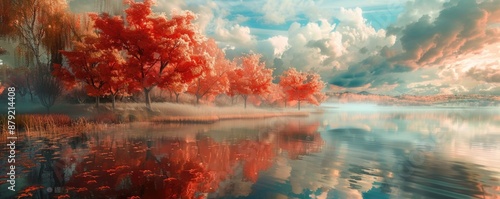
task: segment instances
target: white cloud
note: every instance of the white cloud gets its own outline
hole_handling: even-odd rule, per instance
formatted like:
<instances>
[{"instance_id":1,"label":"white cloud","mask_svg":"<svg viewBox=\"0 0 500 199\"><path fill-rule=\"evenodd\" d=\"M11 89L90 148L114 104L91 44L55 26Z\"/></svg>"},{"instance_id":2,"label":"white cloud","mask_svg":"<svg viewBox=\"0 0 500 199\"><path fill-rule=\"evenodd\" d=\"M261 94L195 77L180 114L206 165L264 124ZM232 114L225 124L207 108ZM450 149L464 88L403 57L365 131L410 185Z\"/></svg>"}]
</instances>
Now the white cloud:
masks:
<instances>
[{"instance_id":1,"label":"white cloud","mask_svg":"<svg viewBox=\"0 0 500 199\"><path fill-rule=\"evenodd\" d=\"M187 5L184 0L156 0L155 9L161 12L171 13L170 12L170 11L175 10L180 10L184 9Z\"/></svg>"},{"instance_id":2,"label":"white cloud","mask_svg":"<svg viewBox=\"0 0 500 199\"><path fill-rule=\"evenodd\" d=\"M284 52L289 47L288 43L288 39L287 37L278 35L270 38L267 40L270 42L274 48L274 56L277 57L281 57L281 56Z\"/></svg>"},{"instance_id":3,"label":"white cloud","mask_svg":"<svg viewBox=\"0 0 500 199\"><path fill-rule=\"evenodd\" d=\"M405 7L405 11L401 13L398 17L398 19L394 25L395 26L404 26L411 23L418 21L421 17L425 15L430 15L431 19L435 19L439 14L443 7L443 3L447 1L443 0L411 0L406 3Z\"/></svg>"},{"instance_id":4,"label":"white cloud","mask_svg":"<svg viewBox=\"0 0 500 199\"><path fill-rule=\"evenodd\" d=\"M339 12L334 14L334 17L340 21L338 24L332 24L327 20L324 19L316 22L311 22L303 26L298 23L294 23L290 26L288 34L288 43L290 47L283 54L283 59L287 67L292 66L300 68L304 70L326 71L330 72L337 69L346 69L350 64L361 61L372 55L378 54L383 47L395 45L396 36L386 36L385 30L377 30L371 26L363 16L363 12L361 8L347 9L341 8Z\"/></svg>"},{"instance_id":5,"label":"white cloud","mask_svg":"<svg viewBox=\"0 0 500 199\"><path fill-rule=\"evenodd\" d=\"M239 24L231 25L227 26L223 19L218 19L216 31L215 29L215 36L217 40L236 44L248 44L253 41L254 36L252 36L250 32L250 28L246 26L240 26Z\"/></svg>"},{"instance_id":6,"label":"white cloud","mask_svg":"<svg viewBox=\"0 0 500 199\"><path fill-rule=\"evenodd\" d=\"M281 24L294 17L296 17L295 6L296 1L295 1L289 0L280 1L276 0L268 0L263 6L262 10L264 15L263 18L266 23L277 24ZM298 2L300 3L300 1L297 1Z\"/></svg>"}]
</instances>

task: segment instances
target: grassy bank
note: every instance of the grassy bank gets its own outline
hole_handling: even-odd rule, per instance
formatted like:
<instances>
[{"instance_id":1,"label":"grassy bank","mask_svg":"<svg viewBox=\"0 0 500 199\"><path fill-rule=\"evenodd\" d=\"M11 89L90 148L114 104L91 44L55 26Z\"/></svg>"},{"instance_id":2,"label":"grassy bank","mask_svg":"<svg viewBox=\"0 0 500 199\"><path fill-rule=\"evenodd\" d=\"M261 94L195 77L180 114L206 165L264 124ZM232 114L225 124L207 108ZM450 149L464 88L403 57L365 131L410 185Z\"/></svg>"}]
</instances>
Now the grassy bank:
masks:
<instances>
[{"instance_id":1,"label":"grassy bank","mask_svg":"<svg viewBox=\"0 0 500 199\"><path fill-rule=\"evenodd\" d=\"M305 117L309 116L310 112L271 112L267 113L253 113L227 114L218 115L196 116L162 116L154 117L149 121L160 123L214 123L218 121L225 120L248 119L262 119L274 117Z\"/></svg>"},{"instance_id":2,"label":"grassy bank","mask_svg":"<svg viewBox=\"0 0 500 199\"><path fill-rule=\"evenodd\" d=\"M163 103L154 103L151 110L146 109L143 104L129 103L118 103L115 110L112 110L110 105L106 104L102 105L97 109L93 104L61 104L54 106L50 113L43 112L43 107L38 107L34 104L26 104L22 105L17 108L17 115L15 120L18 130L35 131L45 131L64 126L72 128L82 127L100 124L117 124L135 122L174 123L214 123L222 120L243 119L261 119L275 117L306 117L313 113L322 112L315 108L304 109L300 111L293 108L271 108L267 109L254 107L245 108L238 106L219 107L202 105L198 106L187 104ZM7 129L7 117L4 115L0 117L0 123L4 133Z\"/></svg>"}]
</instances>

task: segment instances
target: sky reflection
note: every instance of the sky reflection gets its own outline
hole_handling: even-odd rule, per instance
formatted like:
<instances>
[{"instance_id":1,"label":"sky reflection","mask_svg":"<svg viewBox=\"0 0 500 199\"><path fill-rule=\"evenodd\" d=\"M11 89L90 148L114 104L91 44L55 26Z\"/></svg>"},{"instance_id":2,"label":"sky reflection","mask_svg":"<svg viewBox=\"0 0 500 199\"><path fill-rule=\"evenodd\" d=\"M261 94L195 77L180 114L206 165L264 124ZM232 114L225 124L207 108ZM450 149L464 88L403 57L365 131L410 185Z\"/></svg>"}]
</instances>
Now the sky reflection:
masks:
<instances>
[{"instance_id":1,"label":"sky reflection","mask_svg":"<svg viewBox=\"0 0 500 199\"><path fill-rule=\"evenodd\" d=\"M125 198L134 196L144 198L339 198L494 198L499 196L500 160L496 157L500 152L500 123L495 111L453 110L416 111L409 110L369 112L353 111L332 111L306 118L277 118L264 120L227 121L208 125L159 125L135 124L114 128L101 132L72 132L71 136L55 135L43 138L32 135L25 140L21 150L23 167L20 181L25 189L16 196L23 198Z\"/></svg>"}]
</instances>

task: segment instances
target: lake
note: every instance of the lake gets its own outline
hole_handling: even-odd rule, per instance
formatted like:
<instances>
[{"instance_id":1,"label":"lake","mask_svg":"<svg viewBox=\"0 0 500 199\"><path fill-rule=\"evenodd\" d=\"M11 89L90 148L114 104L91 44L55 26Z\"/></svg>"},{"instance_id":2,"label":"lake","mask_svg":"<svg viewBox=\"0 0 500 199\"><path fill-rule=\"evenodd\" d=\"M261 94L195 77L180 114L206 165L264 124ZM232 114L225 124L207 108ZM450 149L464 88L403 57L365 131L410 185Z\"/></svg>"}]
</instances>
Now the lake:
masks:
<instances>
[{"instance_id":1,"label":"lake","mask_svg":"<svg viewBox=\"0 0 500 199\"><path fill-rule=\"evenodd\" d=\"M135 124L126 124L100 131L54 134L43 136L34 134L19 141L16 183L17 195L26 198L500 198L500 108L445 108L411 107L345 106L325 106L325 112L307 117L288 117L259 120L231 120L210 124L165 124L161 125ZM14 197L13 193L7 190L6 176L2 176L0 198ZM0 175L5 175L8 169L2 166ZM9 150L4 146L1 154L7 154Z\"/></svg>"}]
</instances>

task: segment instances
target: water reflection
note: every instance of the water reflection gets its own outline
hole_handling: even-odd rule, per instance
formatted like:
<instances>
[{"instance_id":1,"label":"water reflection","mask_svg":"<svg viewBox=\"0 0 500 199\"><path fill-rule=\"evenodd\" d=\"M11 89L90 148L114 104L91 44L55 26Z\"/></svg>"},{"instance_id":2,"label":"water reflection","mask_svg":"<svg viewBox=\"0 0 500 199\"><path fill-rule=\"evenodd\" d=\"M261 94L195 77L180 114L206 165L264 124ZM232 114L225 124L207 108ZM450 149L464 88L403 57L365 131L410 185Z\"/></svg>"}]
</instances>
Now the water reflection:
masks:
<instances>
[{"instance_id":1,"label":"water reflection","mask_svg":"<svg viewBox=\"0 0 500 199\"><path fill-rule=\"evenodd\" d=\"M22 198L246 198L498 198L500 194L500 160L497 156L500 152L500 118L494 110L399 110L371 112L334 111L305 118L278 118L267 120L229 121L206 125L149 125L120 127L103 132L75 132L41 137L31 136L22 141L19 184L23 189L15 196ZM6 184L2 184L0 194L7 197Z\"/></svg>"}]
</instances>

